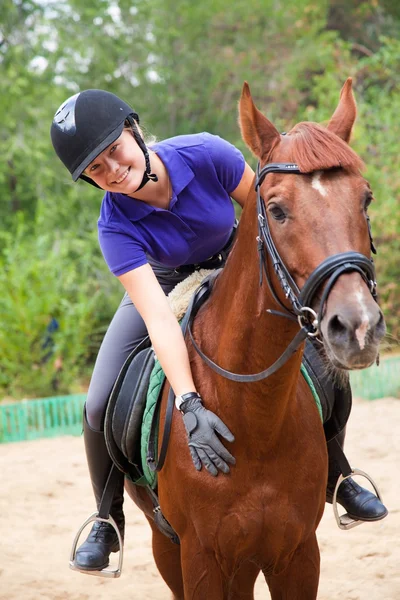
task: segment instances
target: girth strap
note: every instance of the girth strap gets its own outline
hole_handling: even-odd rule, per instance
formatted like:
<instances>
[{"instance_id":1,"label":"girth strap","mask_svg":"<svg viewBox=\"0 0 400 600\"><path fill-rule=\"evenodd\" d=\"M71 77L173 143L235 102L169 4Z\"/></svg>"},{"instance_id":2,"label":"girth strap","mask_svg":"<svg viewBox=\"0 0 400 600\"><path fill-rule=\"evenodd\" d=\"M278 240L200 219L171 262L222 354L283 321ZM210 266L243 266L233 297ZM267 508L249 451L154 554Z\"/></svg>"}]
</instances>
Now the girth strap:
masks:
<instances>
[{"instance_id":1,"label":"girth strap","mask_svg":"<svg viewBox=\"0 0 400 600\"><path fill-rule=\"evenodd\" d=\"M161 406L161 400L158 400L153 414L150 431L146 461L148 466L151 471L160 471L164 464L169 442L172 423L175 395L171 386L168 395L166 411L165 417L164 432L162 443L158 460L156 460L158 438L156 434L156 429L158 424Z\"/></svg>"}]
</instances>

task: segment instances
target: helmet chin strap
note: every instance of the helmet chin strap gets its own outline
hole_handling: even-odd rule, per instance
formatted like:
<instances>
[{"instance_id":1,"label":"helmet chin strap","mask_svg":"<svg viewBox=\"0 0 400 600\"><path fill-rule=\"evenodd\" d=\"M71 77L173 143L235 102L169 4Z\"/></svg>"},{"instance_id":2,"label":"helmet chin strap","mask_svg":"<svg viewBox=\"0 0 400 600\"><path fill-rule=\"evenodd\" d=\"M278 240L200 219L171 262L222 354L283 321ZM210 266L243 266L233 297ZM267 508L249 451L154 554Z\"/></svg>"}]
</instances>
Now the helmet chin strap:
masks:
<instances>
[{"instance_id":1,"label":"helmet chin strap","mask_svg":"<svg viewBox=\"0 0 400 600\"><path fill-rule=\"evenodd\" d=\"M131 193L134 193L138 191L144 187L148 181L152 181L157 182L158 180L158 176L155 174L151 174L153 173L148 174L147 171L145 171L141 182L140 185Z\"/></svg>"},{"instance_id":2,"label":"helmet chin strap","mask_svg":"<svg viewBox=\"0 0 400 600\"><path fill-rule=\"evenodd\" d=\"M158 182L158 177L155 173L151 173L151 168L150 159L149 155L148 150L139 132L135 121L130 114L127 119L131 126L133 135L140 149L141 149L145 159L146 169L143 176L142 180L139 186L132 193L136 192L143 188L149 181Z\"/></svg>"}]
</instances>

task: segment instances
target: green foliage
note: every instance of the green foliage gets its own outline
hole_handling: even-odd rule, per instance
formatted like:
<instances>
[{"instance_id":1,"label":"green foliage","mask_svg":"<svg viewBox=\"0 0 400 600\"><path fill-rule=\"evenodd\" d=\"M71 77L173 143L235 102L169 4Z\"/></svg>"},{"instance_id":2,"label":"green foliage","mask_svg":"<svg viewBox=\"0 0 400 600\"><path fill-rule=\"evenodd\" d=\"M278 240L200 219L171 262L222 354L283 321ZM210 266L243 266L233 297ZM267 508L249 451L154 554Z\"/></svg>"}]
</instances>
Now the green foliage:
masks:
<instances>
[{"instance_id":1,"label":"green foliage","mask_svg":"<svg viewBox=\"0 0 400 600\"><path fill-rule=\"evenodd\" d=\"M88 243L94 248L95 240L78 239L71 233L61 236L43 233L32 236L27 225L20 218L14 233L3 232L1 236L2 250L0 257L0 313L3 317L0 332L0 346L2 350L2 369L0 373L0 388L7 394L15 397L47 395L56 389L61 393L73 389L79 378L89 373L89 359L93 360L99 341L98 337L104 335L104 328L101 324L104 319L104 313L109 314L109 305L115 306L121 290L109 285L98 252L88 253ZM59 329L49 336L47 329L52 319L57 319Z\"/></svg>"}]
</instances>

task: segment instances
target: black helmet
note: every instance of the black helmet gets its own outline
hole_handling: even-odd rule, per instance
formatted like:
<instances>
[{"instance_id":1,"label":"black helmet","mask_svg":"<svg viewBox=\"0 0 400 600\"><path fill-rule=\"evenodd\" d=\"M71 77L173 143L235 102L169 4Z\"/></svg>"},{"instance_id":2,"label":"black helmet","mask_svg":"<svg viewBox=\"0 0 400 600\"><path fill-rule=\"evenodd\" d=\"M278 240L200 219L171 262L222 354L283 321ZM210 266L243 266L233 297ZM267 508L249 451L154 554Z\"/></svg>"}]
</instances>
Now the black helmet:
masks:
<instances>
[{"instance_id":1,"label":"black helmet","mask_svg":"<svg viewBox=\"0 0 400 600\"><path fill-rule=\"evenodd\" d=\"M51 137L54 149L60 159L70 172L74 181L80 178L98 187L90 178L85 177L82 173L92 161L121 135L126 119L130 123L133 134L146 159L146 169L140 188L150 179L157 180L155 175L151 174L150 162L147 149L134 121L139 122L139 118L136 112L127 104L112 93L103 90L89 89L68 98L60 107L55 114L51 127Z\"/></svg>"}]
</instances>

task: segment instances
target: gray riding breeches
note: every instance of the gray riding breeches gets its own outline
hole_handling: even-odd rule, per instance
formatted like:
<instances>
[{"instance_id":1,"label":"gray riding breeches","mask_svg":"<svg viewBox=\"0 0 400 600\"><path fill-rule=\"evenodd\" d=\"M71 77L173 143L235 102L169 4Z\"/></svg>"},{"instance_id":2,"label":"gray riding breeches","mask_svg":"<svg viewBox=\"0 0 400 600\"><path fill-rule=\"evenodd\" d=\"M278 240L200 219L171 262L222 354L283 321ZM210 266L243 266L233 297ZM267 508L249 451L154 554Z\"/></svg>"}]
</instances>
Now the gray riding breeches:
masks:
<instances>
[{"instance_id":1,"label":"gray riding breeches","mask_svg":"<svg viewBox=\"0 0 400 600\"><path fill-rule=\"evenodd\" d=\"M126 292L109 326L101 345L92 375L86 401L86 412L89 426L98 431L102 429L108 399L115 381L126 359L135 346L147 336L147 330L143 320ZM189 273L177 273L174 269L170 269L151 259L149 262L159 283L166 295L180 282L188 277Z\"/></svg>"}]
</instances>

